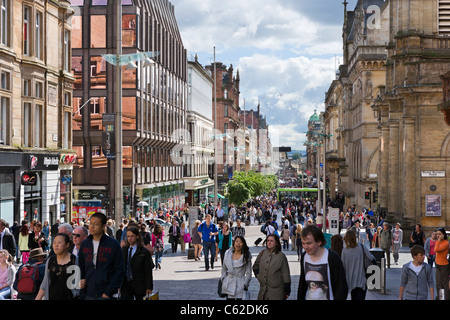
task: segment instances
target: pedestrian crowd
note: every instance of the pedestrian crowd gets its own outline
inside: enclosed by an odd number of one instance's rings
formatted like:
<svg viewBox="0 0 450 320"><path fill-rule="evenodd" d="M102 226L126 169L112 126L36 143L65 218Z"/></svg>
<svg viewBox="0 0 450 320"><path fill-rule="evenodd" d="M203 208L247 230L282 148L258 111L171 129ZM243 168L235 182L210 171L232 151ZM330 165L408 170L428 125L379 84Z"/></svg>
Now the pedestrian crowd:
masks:
<svg viewBox="0 0 450 320"><path fill-rule="evenodd" d="M367 267L378 262L371 249L380 248L390 269L392 255L394 264L398 264L399 254L403 241L403 231L399 222L393 227L382 219L376 222L363 212L358 213L353 207L348 208L346 214L341 213L339 225L340 232L327 240L323 230L329 224L315 209L315 201L310 199L278 199L275 191L250 201L242 207L230 206L227 220L221 205L207 204L201 207L193 225L189 224L189 209L176 212L160 209L135 219L124 219L118 227L102 213L95 213L89 219L78 224L57 222L50 227L48 222L26 221L9 226L0 218L0 299L43 300L71 300L150 299L155 293L153 289L153 273L162 268L163 254L178 252L178 244L183 253L192 248L194 261L203 261L205 270L214 269L220 259L221 276L218 286L219 297L235 300L249 299L268 300L284 300L291 296L291 277L286 251L295 250L300 264L300 275L297 294L297 300L364 300L367 292ZM412 260L402 266L399 300L449 299L449 243L445 229L439 227L428 239L418 223L409 238ZM262 236L253 243L264 247L256 257L252 257L246 237L245 226L260 225ZM248 288L253 275L260 285L258 296L250 298ZM168 227L169 250L164 249L165 226ZM361 228L366 230L366 238L362 238ZM363 244L369 242L370 250Z"/></svg>

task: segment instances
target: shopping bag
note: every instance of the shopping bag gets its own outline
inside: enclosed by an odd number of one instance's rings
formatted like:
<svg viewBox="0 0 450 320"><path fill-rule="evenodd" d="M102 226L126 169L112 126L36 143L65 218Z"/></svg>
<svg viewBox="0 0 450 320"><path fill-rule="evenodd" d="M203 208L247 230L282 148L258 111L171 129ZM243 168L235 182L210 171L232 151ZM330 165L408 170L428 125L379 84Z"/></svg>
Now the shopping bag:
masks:
<svg viewBox="0 0 450 320"><path fill-rule="evenodd" d="M148 294L143 297L143 300L159 300L159 293L158 291L154 291L150 294Z"/></svg>

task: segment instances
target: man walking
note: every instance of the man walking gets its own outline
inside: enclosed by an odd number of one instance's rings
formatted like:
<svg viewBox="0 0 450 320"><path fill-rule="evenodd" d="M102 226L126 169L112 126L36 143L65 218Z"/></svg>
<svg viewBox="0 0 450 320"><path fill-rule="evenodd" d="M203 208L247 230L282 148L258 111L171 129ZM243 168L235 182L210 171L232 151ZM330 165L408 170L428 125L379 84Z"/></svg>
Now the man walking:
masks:
<svg viewBox="0 0 450 320"><path fill-rule="evenodd" d="M90 234L86 240L81 244L79 251L79 263L81 274L80 288L82 289L81 294L86 300L108 300L112 299L114 294L116 294L121 286L124 275L124 258L118 241L113 238L108 236L104 231L106 226L107 220L105 215L101 213L95 213L90 217L89 230Z"/></svg>
<svg viewBox="0 0 450 320"><path fill-rule="evenodd" d="M389 228L389 224L386 222L383 223L383 228L380 233L380 245L381 249L385 252L386 256L387 263L387 267L390 268L390 253L391 249L393 246L393 238L391 230Z"/></svg>
<svg viewBox="0 0 450 320"><path fill-rule="evenodd" d="M6 227L6 222L4 219L0 219L0 250L5 249L10 253L13 258L16 254L16 244L14 236L12 235Z"/></svg>
<svg viewBox="0 0 450 320"><path fill-rule="evenodd" d="M396 226L392 233L393 233L393 253L394 263L398 266L399 252L402 245L403 237L403 230L399 228L401 227L400 223L396 223Z"/></svg>
<svg viewBox="0 0 450 320"><path fill-rule="evenodd" d="M214 264L216 252L216 245L215 236L219 234L217 226L211 221L211 215L207 214L203 223L199 226L197 230L202 240L203 249L205 257L205 270L208 271L211 264L211 268L214 269ZM209 254L211 256L209 259Z"/></svg>

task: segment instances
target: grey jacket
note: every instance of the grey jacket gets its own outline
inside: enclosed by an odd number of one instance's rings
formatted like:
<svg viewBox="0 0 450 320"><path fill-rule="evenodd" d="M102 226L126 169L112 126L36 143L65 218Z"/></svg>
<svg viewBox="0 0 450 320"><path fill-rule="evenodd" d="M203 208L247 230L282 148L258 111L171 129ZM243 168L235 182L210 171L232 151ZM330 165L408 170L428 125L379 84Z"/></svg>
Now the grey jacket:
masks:
<svg viewBox="0 0 450 320"><path fill-rule="evenodd" d="M250 258L245 264L243 257L238 260L232 260L233 248L230 248L225 252L221 275L222 281L222 293L227 294L229 298L236 298L240 299L243 298L244 287L248 288L251 280L252 274L252 268L251 255Z"/></svg>
<svg viewBox="0 0 450 320"><path fill-rule="evenodd" d="M413 262L409 262L403 265L402 270L400 286L404 288L403 300L427 300L428 296L429 288L434 288L434 283L433 274L431 266L426 263L423 263L423 267L418 276L411 268L410 270L410 264Z"/></svg>
<svg viewBox="0 0 450 320"><path fill-rule="evenodd" d="M267 248L266 250L261 251L256 260L253 266L253 270L260 284L260 290L258 296L258 300L283 300L285 295L289 295L291 282L289 266L288 261L284 253L280 251L276 253L271 253Z"/></svg>

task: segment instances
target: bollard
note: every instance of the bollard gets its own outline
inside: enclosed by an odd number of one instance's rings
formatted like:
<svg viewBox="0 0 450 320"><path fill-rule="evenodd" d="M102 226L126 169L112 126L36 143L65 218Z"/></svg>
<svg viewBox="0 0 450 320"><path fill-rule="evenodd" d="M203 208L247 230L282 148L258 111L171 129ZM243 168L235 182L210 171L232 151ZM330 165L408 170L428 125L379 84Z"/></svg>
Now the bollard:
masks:
<svg viewBox="0 0 450 320"><path fill-rule="evenodd" d="M386 290L386 271L385 258L381 258L381 291L380 289L381 294L385 294Z"/></svg>
<svg viewBox="0 0 450 320"><path fill-rule="evenodd" d="M439 293L438 300L445 300L445 289L439 289Z"/></svg>

